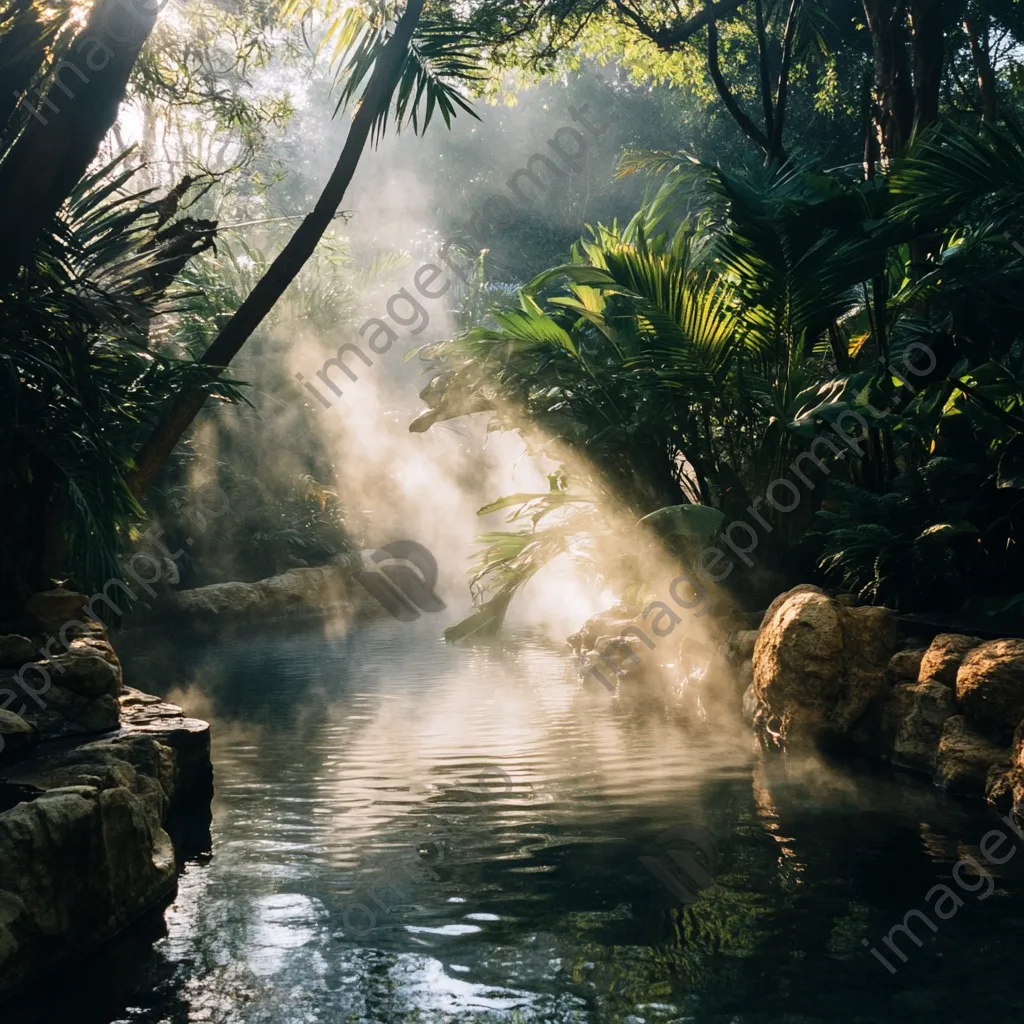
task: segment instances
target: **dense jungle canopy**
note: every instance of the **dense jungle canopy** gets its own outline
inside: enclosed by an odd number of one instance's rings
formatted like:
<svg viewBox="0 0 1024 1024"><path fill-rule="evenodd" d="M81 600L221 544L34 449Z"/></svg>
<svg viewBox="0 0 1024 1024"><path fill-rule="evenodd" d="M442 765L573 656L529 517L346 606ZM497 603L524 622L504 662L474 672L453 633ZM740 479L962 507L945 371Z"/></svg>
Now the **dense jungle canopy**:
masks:
<svg viewBox="0 0 1024 1024"><path fill-rule="evenodd" d="M1024 8L1011 0L504 0L377 2L325 0L9 0L0 13L0 356L3 536L0 587L7 613L55 579L92 592L116 575L150 523L181 533L178 499L196 472L224 489L234 510L181 562L185 583L261 576L359 547L365 522L345 498L350 456L325 441L319 403L300 385L291 358L302 337L348 339L408 270L437 259L442 239L470 272L452 276L446 315L398 347L418 350L423 404L406 419L415 434L473 416L521 435L558 465L547 493L489 496L510 523L485 535L472 588L480 610L458 634L494 630L517 589L560 554L589 561L622 595L642 584L622 525L641 521L682 562L721 533L725 560L698 568L742 606L761 607L784 585L813 577L902 610L1021 615L1024 594ZM532 171L509 226L472 220L517 169L508 154ZM560 124L589 142L579 162L546 145ZM434 222L410 238L401 211L414 191ZM591 139L572 110L603 129Z"/></svg>

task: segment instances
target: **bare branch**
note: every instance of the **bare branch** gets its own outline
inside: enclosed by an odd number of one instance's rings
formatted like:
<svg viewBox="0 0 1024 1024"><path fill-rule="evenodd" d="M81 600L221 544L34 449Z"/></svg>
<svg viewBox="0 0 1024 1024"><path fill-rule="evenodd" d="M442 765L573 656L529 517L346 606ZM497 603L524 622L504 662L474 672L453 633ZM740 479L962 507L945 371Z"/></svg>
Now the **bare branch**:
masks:
<svg viewBox="0 0 1024 1024"><path fill-rule="evenodd" d="M743 132L760 147L766 155L770 152L770 141L747 114L742 109L726 83L720 67L718 45L718 31L716 23L713 19L708 24L708 37L707 50L709 71L720 97L728 110Z"/></svg>
<svg viewBox="0 0 1024 1024"><path fill-rule="evenodd" d="M775 105L775 117L772 138L772 153L785 160L785 151L782 140L787 104L789 79L798 8L801 0L792 0L790 7L784 34L783 49Z"/></svg>

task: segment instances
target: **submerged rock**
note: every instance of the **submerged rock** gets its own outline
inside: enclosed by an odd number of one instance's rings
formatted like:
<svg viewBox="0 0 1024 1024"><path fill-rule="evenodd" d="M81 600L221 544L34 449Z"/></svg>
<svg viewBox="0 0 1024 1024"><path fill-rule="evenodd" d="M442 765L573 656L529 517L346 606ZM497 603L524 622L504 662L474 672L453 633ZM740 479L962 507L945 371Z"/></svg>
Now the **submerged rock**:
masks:
<svg viewBox="0 0 1024 1024"><path fill-rule="evenodd" d="M875 607L846 607L816 588L804 585L778 597L769 608L754 650L755 725L784 745L804 741L826 746L848 738L852 727L887 686L885 674L896 643L896 618L890 609Z"/></svg>
<svg viewBox="0 0 1024 1024"><path fill-rule="evenodd" d="M1004 639L987 642L975 647L964 658L956 677L956 693L965 715L973 726L1000 742L1008 740L1024 716L1024 639Z"/></svg>

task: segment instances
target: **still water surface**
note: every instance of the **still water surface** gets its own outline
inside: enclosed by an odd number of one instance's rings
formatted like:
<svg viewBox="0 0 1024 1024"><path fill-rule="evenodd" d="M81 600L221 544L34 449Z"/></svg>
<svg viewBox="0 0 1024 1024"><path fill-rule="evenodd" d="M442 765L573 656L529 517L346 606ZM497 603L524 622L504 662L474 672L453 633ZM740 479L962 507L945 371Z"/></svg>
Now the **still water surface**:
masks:
<svg viewBox="0 0 1024 1024"><path fill-rule="evenodd" d="M870 956L861 939L874 944L938 883L950 883L951 868L999 819L986 809L949 801L917 781L812 764L766 765L744 732L695 722L690 703L671 694L632 700L580 684L571 663L541 637L521 632L490 648L458 648L441 642L436 618L413 624L377 622L333 638L320 631L257 634L203 648L150 651L127 659L126 677L164 694L185 679L192 687L172 694L213 721L216 780L212 854L189 863L174 902L161 916L123 937L79 977L37 996L23 1020L85 1024L391 1024L395 1022L734 1022L1018 1021L1024 1004L1017 985L1024 942L1024 851L1006 865L986 901L963 892L964 905L933 934L921 925L922 948L903 938L908 960L893 977ZM638 858L665 855L655 839L680 824L706 829L718 842L715 885L688 907L663 887ZM415 862L424 863L413 878L395 866Z"/></svg>

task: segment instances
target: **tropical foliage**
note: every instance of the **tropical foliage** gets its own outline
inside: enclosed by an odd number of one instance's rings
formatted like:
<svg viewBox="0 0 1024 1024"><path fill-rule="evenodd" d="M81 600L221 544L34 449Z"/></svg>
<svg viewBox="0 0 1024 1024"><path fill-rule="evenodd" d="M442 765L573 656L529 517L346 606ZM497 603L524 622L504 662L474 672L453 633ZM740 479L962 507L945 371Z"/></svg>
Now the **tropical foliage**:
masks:
<svg viewBox="0 0 1024 1024"><path fill-rule="evenodd" d="M557 502L582 502L586 516L563 516L553 531L536 513L531 528L487 534L475 581L496 583L480 604L501 614L511 585L509 566L525 581L552 552L594 550L596 508L629 523L642 519L679 558L679 538L652 511L704 506L758 531L756 565L736 557L726 584L740 600L756 607L782 585L817 573L862 597L912 609L1008 610L1020 604L1024 336L1020 327L1024 212L1019 201L1024 137L1008 109L999 122L951 116L920 126L912 143L882 131L871 163L829 168L813 158L773 159L732 170L684 154L638 153L623 159L620 172L660 174L663 183L627 226L597 226L575 247L572 263L543 272L521 290L517 307L500 303L482 323L429 351L444 367L422 394L430 409L411 426L416 431L445 418L486 411L497 428L522 427L539 448L564 461L567 483ZM509 507L515 523L552 498L512 495L481 510L482 514ZM800 485L796 503L767 501L773 480Z"/></svg>

